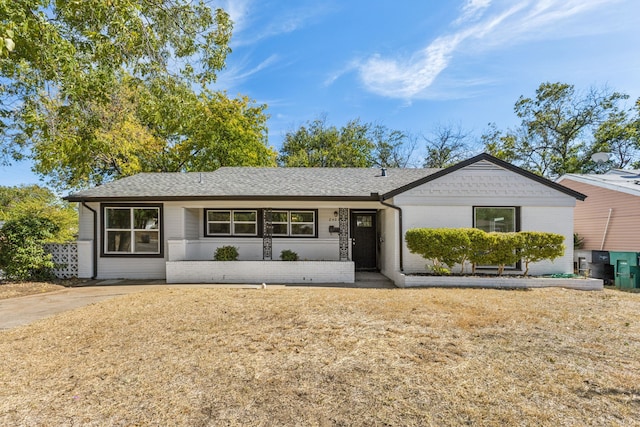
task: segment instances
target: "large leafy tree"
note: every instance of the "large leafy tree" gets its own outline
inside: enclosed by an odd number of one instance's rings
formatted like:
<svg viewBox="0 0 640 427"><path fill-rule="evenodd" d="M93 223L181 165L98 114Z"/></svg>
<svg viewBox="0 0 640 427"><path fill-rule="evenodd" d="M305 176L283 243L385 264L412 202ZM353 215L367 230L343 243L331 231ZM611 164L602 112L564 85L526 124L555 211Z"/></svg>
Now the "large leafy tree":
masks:
<svg viewBox="0 0 640 427"><path fill-rule="evenodd" d="M326 117L321 117L301 126L297 131L287 132L277 161L283 166L292 167L368 167L373 164L371 152L374 148L374 144L368 136L370 126L357 120L349 121L344 127L329 126L326 122Z"/></svg>
<svg viewBox="0 0 640 427"><path fill-rule="evenodd" d="M242 166L275 165L275 151L267 146L265 105L255 105L245 97L230 98L224 93L205 90L197 94L184 84L172 78L149 80L128 79L123 81L106 104L95 102L77 103L72 107L62 108L57 100L50 100L54 105L48 113L37 116L37 127L46 133L46 137L40 135L32 148L36 171L50 178L50 182L57 187L78 188L99 184L108 180L145 171L169 172L176 171L206 171L229 165Z"/></svg>
<svg viewBox="0 0 640 427"><path fill-rule="evenodd" d="M36 185L14 186L10 187L0 186L0 221L5 222L33 217L45 219L55 226L47 240L55 242L63 242L73 240L77 231L77 211L67 203L59 199L50 189Z"/></svg>
<svg viewBox="0 0 640 427"><path fill-rule="evenodd" d="M611 168L623 169L631 166L636 168L640 166L640 98L636 103L635 110L628 110L622 109L616 106L610 112L606 120L599 125L594 134L595 141L591 149L592 153L601 152L606 152L610 154L609 160L603 164L593 164L589 165L591 170L598 172Z"/></svg>
<svg viewBox="0 0 640 427"><path fill-rule="evenodd" d="M358 119L349 121L346 125L339 127L327 124L326 114L302 126L298 129L287 133L278 157L278 163L283 166L292 167L370 167L375 166L401 168L408 167L412 165L415 142L410 135L404 132L392 129L380 124L363 123Z"/></svg>
<svg viewBox="0 0 640 427"><path fill-rule="evenodd" d="M243 97L232 99L224 93L207 90L225 64L232 27L228 14L221 9L213 10L202 1L166 0L84 0L17 0L12 2L0 1L0 82L0 145L5 162L32 156L37 172L50 178L52 183L61 188L84 187L141 171L211 169L227 164L274 164L275 153L266 146L265 108Z"/></svg>
<svg viewBox="0 0 640 427"><path fill-rule="evenodd" d="M585 172L594 166L589 154L606 145L602 142L599 147L594 134L607 120L612 124L619 124L624 117L616 113L621 102L628 98L627 95L605 89L592 89L585 93L578 93L571 84L545 82L540 85L534 98L521 96L515 104L514 111L521 120L520 128L501 131L493 123L482 137L486 151L505 160L512 162L541 175L552 178L568 173Z"/></svg>

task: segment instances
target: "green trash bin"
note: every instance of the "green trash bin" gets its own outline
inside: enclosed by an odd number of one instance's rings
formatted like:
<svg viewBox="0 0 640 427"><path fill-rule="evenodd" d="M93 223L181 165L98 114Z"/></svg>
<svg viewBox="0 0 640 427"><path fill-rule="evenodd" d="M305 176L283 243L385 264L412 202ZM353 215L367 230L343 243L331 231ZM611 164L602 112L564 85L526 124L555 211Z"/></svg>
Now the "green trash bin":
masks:
<svg viewBox="0 0 640 427"><path fill-rule="evenodd" d="M640 288L640 269L638 261L640 253L636 252L618 252L610 251L610 263L614 266L615 280L615 284L617 288L625 289Z"/></svg>

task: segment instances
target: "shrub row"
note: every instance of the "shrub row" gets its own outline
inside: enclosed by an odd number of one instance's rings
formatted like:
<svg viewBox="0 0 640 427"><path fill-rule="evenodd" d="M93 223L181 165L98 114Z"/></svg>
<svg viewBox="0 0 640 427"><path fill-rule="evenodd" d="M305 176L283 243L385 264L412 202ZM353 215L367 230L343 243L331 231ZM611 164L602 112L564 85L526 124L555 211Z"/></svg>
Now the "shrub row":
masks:
<svg viewBox="0 0 640 427"><path fill-rule="evenodd" d="M237 261L239 256L238 248L229 245L227 246L222 246L217 248L214 254L214 261ZM280 259L284 261L297 261L299 258L297 253L291 250L286 249L281 251Z"/></svg>
<svg viewBox="0 0 640 427"><path fill-rule="evenodd" d="M511 265L522 259L525 265L524 276L528 274L530 263L545 260L553 260L565 254L564 236L554 233L527 231L507 233L493 232L488 233L474 228L415 228L407 231L405 236L408 249L412 253L419 254L424 258L431 261L431 271L436 274L449 274L452 267L457 264L461 264L461 273L464 273L466 262L472 263L472 274L478 265L494 265L498 267L498 274L502 274L506 265Z"/></svg>

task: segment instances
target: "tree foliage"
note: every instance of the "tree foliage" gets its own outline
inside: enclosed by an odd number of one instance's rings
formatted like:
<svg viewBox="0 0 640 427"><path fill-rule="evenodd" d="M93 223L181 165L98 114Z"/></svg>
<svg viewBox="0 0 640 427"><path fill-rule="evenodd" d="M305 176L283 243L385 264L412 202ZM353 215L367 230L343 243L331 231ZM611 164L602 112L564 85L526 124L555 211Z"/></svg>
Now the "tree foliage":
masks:
<svg viewBox="0 0 640 427"><path fill-rule="evenodd" d="M67 203L59 199L52 191L47 188L36 185L5 187L0 185L0 221L10 221L32 216L37 218L41 218L55 225L55 231L47 238L47 242L62 242L74 240L77 230L78 216L76 210Z"/></svg>
<svg viewBox="0 0 640 427"><path fill-rule="evenodd" d="M6 277L11 280L21 280L50 278L50 272L54 265L51 255L44 250L43 244L51 239L57 231L57 225L47 218L34 215L30 215L8 220L0 230L0 270L3 270Z"/></svg>
<svg viewBox="0 0 640 427"><path fill-rule="evenodd" d="M124 79L107 105L90 101L84 104L76 103L72 109L57 103L45 114L40 115L37 127L47 132L42 137L34 134L32 150L36 171L50 179L51 184L60 188L80 188L98 184L116 178L144 172L211 171L223 166L254 166L275 165L275 151L267 146L265 105L255 105L246 97L228 98L225 93L204 90L198 95L184 84L171 78L161 79L150 80Z"/></svg>
<svg viewBox="0 0 640 427"><path fill-rule="evenodd" d="M492 123L489 129L482 137L486 151L504 160L511 162L540 175L554 178L566 173L579 173L595 168L589 156L598 150L607 148L614 141L637 146L637 141L617 131L618 139L606 129L616 130L620 127L627 129L627 125L633 126L633 121L629 121L629 117L621 112L620 105L629 96L606 89L592 89L585 93L578 93L572 84L546 82L540 85L534 98L521 96L515 104L514 110L521 123L519 128L501 131Z"/></svg>
<svg viewBox="0 0 640 427"><path fill-rule="evenodd" d="M279 164L289 167L368 167L372 165L371 155L374 145L367 136L369 126L357 120L351 120L344 127L329 126L326 121L326 117L321 117L302 126L297 130L286 134L278 160Z"/></svg>
<svg viewBox="0 0 640 427"><path fill-rule="evenodd" d="M445 168L453 165L469 157L470 147L468 141L469 137L469 133L464 131L460 126L455 126L450 125L437 125L430 136L423 136L426 146L426 154L423 167L428 168Z"/></svg>
<svg viewBox="0 0 640 427"><path fill-rule="evenodd" d="M275 165L275 152L266 145L266 118L264 105L256 105L245 97L229 98L226 93L209 90L208 85L215 82L217 74L225 65L232 26L228 14L221 9L212 9L203 1L162 0L153 2L147 0L87 1L20 0L13 2L0 2L0 32L4 41L0 56L0 147L6 161L31 157L35 165L35 171L50 178L52 184L60 188L81 188L142 171L212 170L223 165Z"/></svg>
<svg viewBox="0 0 640 427"><path fill-rule="evenodd" d="M374 145L372 156L373 166L377 166L387 168L406 168L413 166L413 156L416 146L415 138L405 132L391 129L380 124L371 126L368 134Z"/></svg>
<svg viewBox="0 0 640 427"><path fill-rule="evenodd" d="M411 164L415 144L407 133L391 129L379 124L364 123L357 119L352 120L342 127L328 125L326 115L322 115L296 130L287 133L278 157L278 163L283 166L292 167L370 167L374 166L403 168Z"/></svg>

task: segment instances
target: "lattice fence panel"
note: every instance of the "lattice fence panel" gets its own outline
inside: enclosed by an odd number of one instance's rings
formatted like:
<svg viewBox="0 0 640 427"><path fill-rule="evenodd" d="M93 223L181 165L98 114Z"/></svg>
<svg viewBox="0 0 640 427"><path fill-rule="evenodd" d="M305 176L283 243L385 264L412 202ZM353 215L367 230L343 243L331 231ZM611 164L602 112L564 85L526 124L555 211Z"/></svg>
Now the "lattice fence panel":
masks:
<svg viewBox="0 0 640 427"><path fill-rule="evenodd" d="M44 246L46 251L52 254L53 261L56 265L54 272L56 277L63 279L75 278L78 274L78 248L76 243L51 243Z"/></svg>

